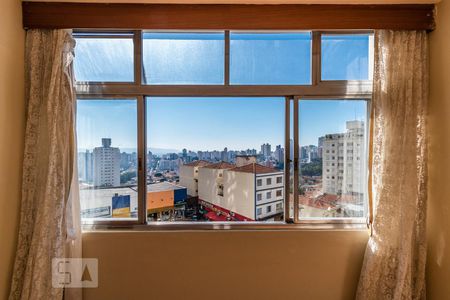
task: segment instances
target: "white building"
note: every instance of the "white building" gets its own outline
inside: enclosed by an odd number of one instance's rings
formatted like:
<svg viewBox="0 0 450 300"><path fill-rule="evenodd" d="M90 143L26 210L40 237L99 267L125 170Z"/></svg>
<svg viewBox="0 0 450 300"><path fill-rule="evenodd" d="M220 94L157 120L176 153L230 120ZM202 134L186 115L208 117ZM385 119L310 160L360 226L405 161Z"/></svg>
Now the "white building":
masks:
<svg viewBox="0 0 450 300"><path fill-rule="evenodd" d="M111 138L102 138L102 147L98 147L94 148L93 153L93 176L94 186L111 187L115 187L120 186L120 166L121 156L119 148L111 147Z"/></svg>
<svg viewBox="0 0 450 300"><path fill-rule="evenodd" d="M222 163L211 164L200 168L198 175L198 192L199 202L203 205L219 214L224 215L231 220L262 220L273 219L278 216L282 216L283 212L284 193L283 172L276 169L263 166L256 163L252 163L242 166L237 167L229 163L221 162Z"/></svg>
<svg viewBox="0 0 450 300"><path fill-rule="evenodd" d="M179 168L182 163L182 159L181 158L177 158L172 160L170 159L161 159L159 162L158 166L158 170L163 171L172 171L179 170Z"/></svg>
<svg viewBox="0 0 450 300"><path fill-rule="evenodd" d="M187 188L187 195L194 197L198 196L198 178L199 168L212 164L207 161L202 160L198 160L193 162L185 164L180 166L179 178L180 178L179 184Z"/></svg>
<svg viewBox="0 0 450 300"><path fill-rule="evenodd" d="M323 193L339 195L341 194L360 195L364 195L366 177L365 174L366 157L365 152L365 130L363 121L348 121L346 124L347 133L331 134L326 135L323 140Z"/></svg>

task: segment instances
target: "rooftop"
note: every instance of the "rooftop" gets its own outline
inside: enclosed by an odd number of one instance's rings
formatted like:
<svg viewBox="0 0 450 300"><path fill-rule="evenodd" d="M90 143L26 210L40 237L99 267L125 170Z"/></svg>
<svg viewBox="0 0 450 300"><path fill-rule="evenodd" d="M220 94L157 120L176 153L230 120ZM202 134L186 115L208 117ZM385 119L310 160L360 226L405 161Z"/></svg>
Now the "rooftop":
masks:
<svg viewBox="0 0 450 300"><path fill-rule="evenodd" d="M280 172L282 171L275 168L267 167L256 163L252 163L240 167L236 167L230 170L230 171L241 172L258 174L275 173Z"/></svg>
<svg viewBox="0 0 450 300"><path fill-rule="evenodd" d="M236 167L235 165L230 163L224 162L223 161L221 162L215 163L204 166L204 168L215 169L231 169Z"/></svg>
<svg viewBox="0 0 450 300"><path fill-rule="evenodd" d="M189 163L184 164L184 166L200 167L204 167L209 165L212 163L204 160L197 160Z"/></svg>
<svg viewBox="0 0 450 300"><path fill-rule="evenodd" d="M148 184L147 187L147 192L154 192L171 190L186 189L185 187L180 186L167 182L159 182L161 183Z"/></svg>

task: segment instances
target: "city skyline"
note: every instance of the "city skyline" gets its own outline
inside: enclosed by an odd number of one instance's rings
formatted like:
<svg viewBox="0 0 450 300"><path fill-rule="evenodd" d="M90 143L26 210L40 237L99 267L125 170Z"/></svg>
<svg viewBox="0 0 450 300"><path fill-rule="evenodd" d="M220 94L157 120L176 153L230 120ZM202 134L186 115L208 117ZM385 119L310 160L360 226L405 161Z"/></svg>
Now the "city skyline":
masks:
<svg viewBox="0 0 450 300"><path fill-rule="evenodd" d="M185 148L191 151L220 151L226 148L237 151L252 149L259 150L262 144L268 143L273 146L280 145L284 146L284 107L278 98L264 98L259 101L255 99L242 101L242 98L195 98L188 101L184 98L153 98L148 101L148 119L153 120L148 126L147 141L147 148L156 153L180 152ZM137 149L136 100L84 100L78 102L78 117L77 121L78 137L78 149L82 151L95 148L101 143L101 138L111 138L113 146L123 149ZM352 120L366 121L367 103L363 100L301 100L299 107L299 139L300 145L318 145L318 138L327 134L345 132L346 122ZM266 119L257 117L253 124L248 124L250 120L241 121L242 117L251 113L255 106L264 111L272 113L272 122L268 129ZM212 120L211 114L229 111L236 105L242 103L239 112L226 120ZM194 119L190 126L186 126L180 119L186 114L190 115ZM201 116L211 121L207 126L203 126ZM248 128L243 134L235 134L239 128ZM153 123L160 124L165 124L163 130L157 126L152 126ZM202 148L195 145L199 143L205 144ZM175 112L167 114L176 107ZM208 103L214 104L203 108ZM228 127L226 122L231 123Z"/></svg>

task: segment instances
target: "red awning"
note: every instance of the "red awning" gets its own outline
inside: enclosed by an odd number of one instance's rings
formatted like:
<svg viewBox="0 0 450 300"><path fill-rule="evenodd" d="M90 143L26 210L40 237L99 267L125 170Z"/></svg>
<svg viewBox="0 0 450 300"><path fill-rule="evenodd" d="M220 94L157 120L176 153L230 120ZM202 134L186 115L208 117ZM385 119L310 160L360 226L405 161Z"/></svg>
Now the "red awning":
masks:
<svg viewBox="0 0 450 300"><path fill-rule="evenodd" d="M211 211L206 214L205 213L205 217L209 219L211 221L227 221L227 217L223 215L217 215L215 212Z"/></svg>

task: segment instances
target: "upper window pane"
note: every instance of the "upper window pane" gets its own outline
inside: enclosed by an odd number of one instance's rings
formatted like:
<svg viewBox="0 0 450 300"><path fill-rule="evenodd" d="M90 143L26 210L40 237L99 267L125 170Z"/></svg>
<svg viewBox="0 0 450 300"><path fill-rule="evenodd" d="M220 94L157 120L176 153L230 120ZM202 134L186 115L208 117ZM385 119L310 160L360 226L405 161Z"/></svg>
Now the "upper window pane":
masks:
<svg viewBox="0 0 450 300"><path fill-rule="evenodd" d="M247 85L255 84L262 85L302 85L311 83L311 33L244 33L230 32L230 84Z"/></svg>
<svg viewBox="0 0 450 300"><path fill-rule="evenodd" d="M119 99L107 100L84 99L77 101L77 131L78 153L78 171L81 213L83 219L97 218L118 219L137 219L138 196L137 187L138 182L137 173L137 105L136 100Z"/></svg>
<svg viewBox="0 0 450 300"><path fill-rule="evenodd" d="M88 38L80 37L76 39L76 52L74 64L75 77L77 81L86 82L84 81L97 82L133 82L134 78L133 39L129 38L118 37L114 38Z"/></svg>
<svg viewBox="0 0 450 300"><path fill-rule="evenodd" d="M299 189L300 218L331 218L364 217L366 212L367 176L367 149L366 145L367 137L367 102L363 100L301 100L299 107L300 168Z"/></svg>
<svg viewBox="0 0 450 300"><path fill-rule="evenodd" d="M152 33L148 32L143 34L143 53L144 83L153 84L224 84L224 33Z"/></svg>
<svg viewBox="0 0 450 300"><path fill-rule="evenodd" d="M322 52L321 70L322 74L322 80L368 80L372 79L373 51L373 36L369 34L363 34L341 35L334 34L332 35L323 35L321 40Z"/></svg>

